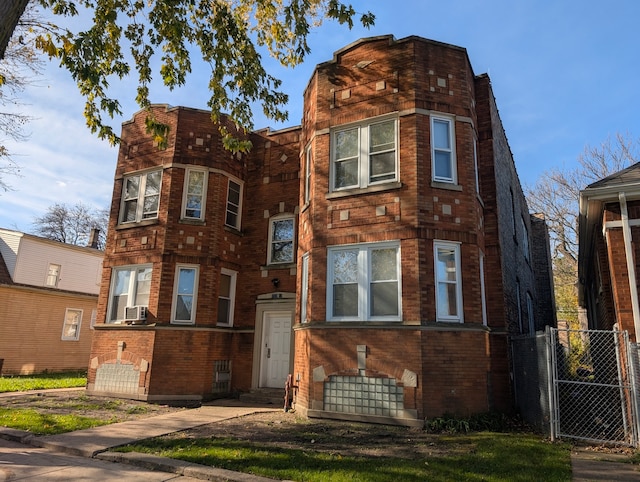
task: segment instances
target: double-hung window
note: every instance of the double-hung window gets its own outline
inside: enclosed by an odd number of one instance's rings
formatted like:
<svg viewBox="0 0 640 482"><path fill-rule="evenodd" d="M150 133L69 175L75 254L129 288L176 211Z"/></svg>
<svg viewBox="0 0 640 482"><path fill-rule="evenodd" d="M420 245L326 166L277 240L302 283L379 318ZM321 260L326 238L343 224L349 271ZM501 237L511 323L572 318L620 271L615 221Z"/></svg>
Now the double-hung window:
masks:
<svg viewBox="0 0 640 482"><path fill-rule="evenodd" d="M120 217L120 223L126 223L139 222L143 220L157 218L160 195L162 170L156 170L148 172L124 177L123 184L122 199Z"/></svg>
<svg viewBox="0 0 640 482"><path fill-rule="evenodd" d="M463 322L462 297L461 267L460 256L460 245L457 243L441 241L435 241L434 246L436 293L436 303L437 321L456 322Z"/></svg>
<svg viewBox="0 0 640 482"><path fill-rule="evenodd" d="M197 297L198 275L199 270L197 266L185 265L177 265L176 272L173 301L172 318L172 323L181 324L193 324L195 321L195 313Z"/></svg>
<svg viewBox="0 0 640 482"><path fill-rule="evenodd" d="M82 319L83 309L75 309L67 308L65 312L65 317L63 326L62 335L61 339L65 341L78 341L80 334L80 328Z"/></svg>
<svg viewBox="0 0 640 482"><path fill-rule="evenodd" d="M136 265L132 266L118 267L113 269L110 292L108 314L109 312L109 322L119 322L126 319L126 307L142 306L147 307L149 303L151 284L152 269L151 265Z"/></svg>
<svg viewBox="0 0 640 482"><path fill-rule="evenodd" d="M230 227L240 230L241 212L242 186L239 182L229 179L228 183L226 211L225 224Z"/></svg>
<svg viewBox="0 0 640 482"><path fill-rule="evenodd" d="M301 259L302 263L301 272L301 280L300 303L300 322L305 323L309 321L308 311L309 289L309 253L305 253Z"/></svg>
<svg viewBox="0 0 640 482"><path fill-rule="evenodd" d="M332 247L328 248L328 280L327 299L328 319L335 321L360 321L368 320L401 321L401 292L400 245L395 243L378 243Z"/></svg>
<svg viewBox="0 0 640 482"><path fill-rule="evenodd" d="M218 307L217 324L220 325L231 326L233 321L237 272L222 268L220 278L220 282L218 294Z"/></svg>
<svg viewBox="0 0 640 482"><path fill-rule="evenodd" d="M344 189L363 188L376 184L397 180L398 175L397 148L397 123L395 119L358 125L334 131L332 138L333 151L332 176L332 190L336 191Z"/></svg>
<svg viewBox="0 0 640 482"><path fill-rule="evenodd" d="M185 180L182 217L186 219L204 220L204 214L206 201L207 171L198 169L187 169L185 176Z"/></svg>
<svg viewBox="0 0 640 482"><path fill-rule="evenodd" d="M47 273L45 281L45 286L52 287L57 287L60 277L61 266L59 264L49 263Z"/></svg>
<svg viewBox="0 0 640 482"><path fill-rule="evenodd" d="M294 222L295 218L292 216L271 219L270 223L269 238L268 264L294 263L294 239L295 231Z"/></svg>
<svg viewBox="0 0 640 482"><path fill-rule="evenodd" d="M524 218L521 217L521 246L523 255L528 262L530 260L530 256L529 237L527 227Z"/></svg>
<svg viewBox="0 0 640 482"><path fill-rule="evenodd" d="M455 141L454 124L452 118L432 116L431 121L432 168L434 181L453 183L457 183L457 174L455 154Z"/></svg>
<svg viewBox="0 0 640 482"><path fill-rule="evenodd" d="M311 194L311 169L313 162L313 152L312 147L310 144L305 151L305 159L304 182L304 203L306 204L310 202Z"/></svg>

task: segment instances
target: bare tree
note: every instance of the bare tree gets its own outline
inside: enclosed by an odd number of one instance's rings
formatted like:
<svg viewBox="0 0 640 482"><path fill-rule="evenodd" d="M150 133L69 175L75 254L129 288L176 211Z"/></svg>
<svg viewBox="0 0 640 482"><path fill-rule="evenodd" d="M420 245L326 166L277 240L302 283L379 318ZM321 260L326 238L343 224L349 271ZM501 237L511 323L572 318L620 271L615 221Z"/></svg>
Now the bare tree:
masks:
<svg viewBox="0 0 640 482"><path fill-rule="evenodd" d="M4 56L0 61L0 192L10 190L10 185L6 179L8 175L19 176L20 167L5 144L8 139L16 141L24 141L28 137L24 130L25 126L32 118L20 112L20 95L28 85L32 84L37 75L42 71L43 61L34 47L35 39L42 32L55 30L54 26L44 21L33 4L29 4L20 19L7 46Z"/></svg>
<svg viewBox="0 0 640 482"><path fill-rule="evenodd" d="M65 243L85 246L89 244L92 229L99 229L97 244L98 249L104 249L109 216L108 209L96 210L80 202L72 206L57 203L49 207L43 216L35 218L33 224L34 228L33 233L42 237Z"/></svg>
<svg viewBox="0 0 640 482"><path fill-rule="evenodd" d="M587 146L579 157L577 166L570 169L552 169L543 173L534 186L525 188L526 199L531 210L544 214L549 228L552 252L556 303L559 313L559 318L572 318L577 311L577 294L575 286L577 279L578 237L579 193L590 184L617 172L640 160L640 140L632 138L628 135L617 134L614 139L608 138L598 147Z"/></svg>

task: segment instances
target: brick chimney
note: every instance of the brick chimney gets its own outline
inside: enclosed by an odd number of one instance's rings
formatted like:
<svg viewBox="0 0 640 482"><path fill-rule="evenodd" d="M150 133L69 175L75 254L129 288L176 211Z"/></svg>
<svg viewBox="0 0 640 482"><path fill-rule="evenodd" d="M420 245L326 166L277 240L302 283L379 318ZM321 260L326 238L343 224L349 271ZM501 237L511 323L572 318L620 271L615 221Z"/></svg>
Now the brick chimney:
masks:
<svg viewBox="0 0 640 482"><path fill-rule="evenodd" d="M98 248L98 244L100 229L95 227L91 229L89 237L88 247L90 247L96 249Z"/></svg>

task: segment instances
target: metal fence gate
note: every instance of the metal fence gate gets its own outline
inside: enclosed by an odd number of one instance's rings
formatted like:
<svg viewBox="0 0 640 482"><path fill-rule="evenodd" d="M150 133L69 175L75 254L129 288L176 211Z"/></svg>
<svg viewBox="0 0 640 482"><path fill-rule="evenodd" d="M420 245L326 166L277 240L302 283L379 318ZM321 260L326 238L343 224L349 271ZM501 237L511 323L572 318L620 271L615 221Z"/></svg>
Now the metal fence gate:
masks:
<svg viewBox="0 0 640 482"><path fill-rule="evenodd" d="M627 332L559 329L551 328L549 332L550 409L551 437L570 438L599 443L611 443L638 446L638 420L634 366L633 360L637 357L636 347L630 345Z"/></svg>

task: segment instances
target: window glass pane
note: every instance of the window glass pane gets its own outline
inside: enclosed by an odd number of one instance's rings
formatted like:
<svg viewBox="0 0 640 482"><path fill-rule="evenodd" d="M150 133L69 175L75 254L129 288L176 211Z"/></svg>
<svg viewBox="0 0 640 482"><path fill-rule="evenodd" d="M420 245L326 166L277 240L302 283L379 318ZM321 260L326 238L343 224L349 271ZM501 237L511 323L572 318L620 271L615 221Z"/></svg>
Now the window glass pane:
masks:
<svg viewBox="0 0 640 482"><path fill-rule="evenodd" d="M202 197L193 195L188 195L187 197L185 213L187 217L196 218L201 218L201 207Z"/></svg>
<svg viewBox="0 0 640 482"><path fill-rule="evenodd" d="M230 312L229 314L230 308L230 300L225 298L219 298L218 303L218 310L217 323L222 324L229 324L230 316L229 318Z"/></svg>
<svg viewBox="0 0 640 482"><path fill-rule="evenodd" d="M435 157L435 177L440 178L449 179L453 178L452 177L451 152L437 151L434 153Z"/></svg>
<svg viewBox="0 0 640 482"><path fill-rule="evenodd" d="M293 238L293 219L287 219L283 220L273 221L273 241L292 240Z"/></svg>
<svg viewBox="0 0 640 482"><path fill-rule="evenodd" d="M160 170L155 172L147 173L146 177L145 196L159 194L160 190L160 184L161 174Z"/></svg>
<svg viewBox="0 0 640 482"><path fill-rule="evenodd" d="M193 297L191 296L187 296L179 295L177 298L177 302L175 320L180 321L190 321L191 317Z"/></svg>
<svg viewBox="0 0 640 482"><path fill-rule="evenodd" d="M370 126L370 152L378 152L386 150L395 149L395 121L384 122L386 123L375 124Z"/></svg>
<svg viewBox="0 0 640 482"><path fill-rule="evenodd" d="M354 316L358 316L358 286L355 284L342 284L333 286L333 317Z"/></svg>
<svg viewBox="0 0 640 482"><path fill-rule="evenodd" d="M355 128L337 132L335 133L335 154L336 160L346 159L358 156L358 128Z"/></svg>
<svg viewBox="0 0 640 482"><path fill-rule="evenodd" d="M188 190L189 193L195 195L203 195L204 179L204 172L200 171L189 171Z"/></svg>
<svg viewBox="0 0 640 482"><path fill-rule="evenodd" d="M240 199L240 185L232 181L229 181L228 201L236 206L239 205Z"/></svg>
<svg viewBox="0 0 640 482"><path fill-rule="evenodd" d="M114 274L115 278L112 294L111 303L111 313L110 320L121 320L125 318L125 309L128 305L128 294L130 289L131 273L131 269L121 270L116 270Z"/></svg>
<svg viewBox="0 0 640 482"><path fill-rule="evenodd" d="M435 148L440 149L450 149L451 147L450 143L449 128L449 122L441 120L433 120L433 134L434 144Z"/></svg>
<svg viewBox="0 0 640 482"><path fill-rule="evenodd" d="M455 281L456 279L455 250L448 248L438 248L437 253L437 276L439 281Z"/></svg>
<svg viewBox="0 0 640 482"><path fill-rule="evenodd" d="M293 261L293 242L286 242L282 243L278 242L272 244L272 254L271 261L275 263L282 262Z"/></svg>
<svg viewBox="0 0 640 482"><path fill-rule="evenodd" d="M122 221L125 222L132 222L136 220L137 199L125 201L123 208Z"/></svg>
<svg viewBox="0 0 640 482"><path fill-rule="evenodd" d="M158 195L149 196L145 197L144 202L144 207L143 218L149 218L157 216L159 197Z"/></svg>
<svg viewBox="0 0 640 482"><path fill-rule="evenodd" d="M352 160L337 162L335 165L335 188L341 188L358 185L358 162L356 158Z"/></svg>
<svg viewBox="0 0 640 482"><path fill-rule="evenodd" d="M333 252L333 284L353 283L357 281L357 264L358 250L344 250L340 251Z"/></svg>
<svg viewBox="0 0 640 482"><path fill-rule="evenodd" d="M438 286L438 303L437 303L439 315L451 317L458 315L457 304L457 288L456 284L450 283L440 283Z"/></svg>
<svg viewBox="0 0 640 482"><path fill-rule="evenodd" d="M219 296L227 297L227 299L230 295L231 280L231 276L223 274L222 273L220 279Z"/></svg>
<svg viewBox="0 0 640 482"><path fill-rule="evenodd" d="M396 267L397 258L396 254L397 252L395 248L385 248L383 249L375 249L371 251L371 257L372 279L374 281L391 280L397 280L397 265Z"/></svg>
<svg viewBox="0 0 640 482"><path fill-rule="evenodd" d="M148 306L149 302L149 297L151 289L151 282L152 268L145 268L137 270L136 293L134 305Z"/></svg>
<svg viewBox="0 0 640 482"><path fill-rule="evenodd" d="M371 155L370 158L370 179L372 182L391 179L395 178L395 151Z"/></svg>
<svg viewBox="0 0 640 482"><path fill-rule="evenodd" d="M371 312L372 316L398 316L398 282L380 282L371 284Z"/></svg>
<svg viewBox="0 0 640 482"><path fill-rule="evenodd" d="M180 268L179 272L178 289L178 293L183 294L192 294L194 289L195 275L195 269L189 268Z"/></svg>
<svg viewBox="0 0 640 482"><path fill-rule="evenodd" d="M139 191L139 186L140 176L133 176L125 179L124 196L124 200L133 199L137 199Z"/></svg>

